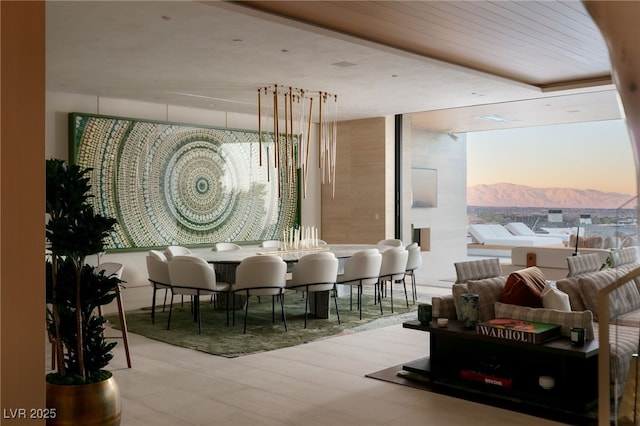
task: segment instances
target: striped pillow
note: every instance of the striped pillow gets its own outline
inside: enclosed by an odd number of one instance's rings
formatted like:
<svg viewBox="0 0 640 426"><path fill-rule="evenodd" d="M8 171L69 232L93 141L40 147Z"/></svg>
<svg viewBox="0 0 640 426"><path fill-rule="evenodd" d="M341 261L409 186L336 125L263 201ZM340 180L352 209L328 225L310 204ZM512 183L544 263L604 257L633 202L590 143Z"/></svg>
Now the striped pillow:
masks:
<svg viewBox="0 0 640 426"><path fill-rule="evenodd" d="M598 321L597 311L598 307L598 294L601 289L615 282L623 274L615 269L608 269L592 274L582 275L579 280L582 288L582 297L585 307L593 312L595 322ZM640 293L634 281L630 281L609 294L609 312L611 317L617 316L636 309L640 306Z"/></svg>
<svg viewBox="0 0 640 426"><path fill-rule="evenodd" d="M472 280L467 282L468 293L478 294L479 298L479 321L486 321L495 318L494 307L495 302L500 301L507 278L506 276L500 276L502 277L489 278L481 280Z"/></svg>
<svg viewBox="0 0 640 426"><path fill-rule="evenodd" d="M571 327L585 328L586 332L586 338L590 340L594 340L593 314L589 311L563 311L551 309L539 308L533 308L496 302L495 305L495 314L497 318L508 318L529 321L553 324L557 324L561 326L561 334L564 336L569 336Z"/></svg>

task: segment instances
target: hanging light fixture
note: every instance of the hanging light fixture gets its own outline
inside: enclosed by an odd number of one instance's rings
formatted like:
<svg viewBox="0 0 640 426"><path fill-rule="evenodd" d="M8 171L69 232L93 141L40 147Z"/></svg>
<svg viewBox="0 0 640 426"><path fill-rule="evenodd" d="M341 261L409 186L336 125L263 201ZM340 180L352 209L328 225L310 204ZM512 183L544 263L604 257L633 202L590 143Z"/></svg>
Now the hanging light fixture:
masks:
<svg viewBox="0 0 640 426"><path fill-rule="evenodd" d="M300 171L303 195L306 199L310 152L312 148L311 125L315 114L317 118L317 136L318 164L323 184L328 183L332 184L332 192L335 196L335 176L337 125L337 95L322 91L314 92L289 86L269 85L258 89L258 114L259 164L263 166L263 144L270 140L269 133L272 133L274 146L273 165L278 171L278 179L285 179L285 183L293 182L298 169ZM265 148L266 156L268 152Z"/></svg>

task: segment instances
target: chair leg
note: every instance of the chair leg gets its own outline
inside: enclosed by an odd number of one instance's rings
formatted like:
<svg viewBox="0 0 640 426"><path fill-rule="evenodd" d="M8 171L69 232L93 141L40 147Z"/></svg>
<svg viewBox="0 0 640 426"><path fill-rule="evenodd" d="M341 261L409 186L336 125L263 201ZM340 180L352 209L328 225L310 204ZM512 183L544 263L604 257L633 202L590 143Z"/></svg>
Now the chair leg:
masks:
<svg viewBox="0 0 640 426"><path fill-rule="evenodd" d="M169 288L165 288L165 293L163 303L163 312L165 312L166 305L166 301Z"/></svg>
<svg viewBox="0 0 640 426"><path fill-rule="evenodd" d="M357 291L357 303L359 311L359 315L361 321L362 319L362 294L363 290L361 282L358 284ZM375 301L375 297L374 295L374 299Z"/></svg>
<svg viewBox="0 0 640 426"><path fill-rule="evenodd" d="M404 276L403 275L402 281L404 289L406 303L406 307L409 308L407 293L406 285L406 281Z"/></svg>
<svg viewBox="0 0 640 426"><path fill-rule="evenodd" d="M249 304L249 296L247 293L247 297L245 309L244 326L243 334L246 334L247 325L247 321Z"/></svg>
<svg viewBox="0 0 640 426"><path fill-rule="evenodd" d="M173 297L174 296L173 291L171 295L170 305L170 309L168 319L167 330L171 329L170 328L170 324L172 315Z"/></svg>
<svg viewBox="0 0 640 426"><path fill-rule="evenodd" d="M341 323L339 314L338 303L337 299L338 297L337 292L337 288L334 284L334 299L336 311L336 314L339 326Z"/></svg>
<svg viewBox="0 0 640 426"><path fill-rule="evenodd" d="M236 293L234 292L233 294L232 301L234 305L234 308L232 314L232 325L235 326L235 314L236 308L235 310L236 297Z"/></svg>
<svg viewBox="0 0 640 426"><path fill-rule="evenodd" d="M393 296L393 288L394 280L392 276L389 282L390 286L390 292L391 308L391 312L394 313ZM385 284L385 291L386 289L386 282Z"/></svg>
<svg viewBox="0 0 640 426"><path fill-rule="evenodd" d="M198 328L198 334L202 334L201 331L201 321L200 300L200 290L197 290L197 294L195 297L194 314L197 318Z"/></svg>
<svg viewBox="0 0 640 426"><path fill-rule="evenodd" d="M275 324L275 295L272 295L272 324Z"/></svg>
<svg viewBox="0 0 640 426"><path fill-rule="evenodd" d="M226 295L226 325L228 328L229 324L229 304L230 302L229 293L227 290Z"/></svg>
<svg viewBox="0 0 640 426"><path fill-rule="evenodd" d="M307 327L308 307L309 301L309 297L306 297L305 300L305 311L304 326L305 330ZM317 301L317 297L315 297L313 302ZM308 285L307 287L307 296L308 294ZM314 311L317 312L317 311L318 310Z"/></svg>
<svg viewBox="0 0 640 426"><path fill-rule="evenodd" d="M155 322L155 316L156 298L157 288L155 284L153 284L153 288L152 305L151 315L152 323L153 325Z"/></svg>
<svg viewBox="0 0 640 426"><path fill-rule="evenodd" d="M412 271L411 273L412 285L412 289L414 296L414 304L417 300L417 288L415 275L415 271Z"/></svg>
<svg viewBox="0 0 640 426"><path fill-rule="evenodd" d="M285 312L284 307L284 294L282 290L281 291L280 296L281 308L281 312L283 323L284 323L285 331L288 331L288 329Z"/></svg>
<svg viewBox="0 0 640 426"><path fill-rule="evenodd" d="M353 309L352 304L352 300L353 286L350 286L350 311L354 310Z"/></svg>
<svg viewBox="0 0 640 426"><path fill-rule="evenodd" d="M379 301L380 311L381 315L383 315L383 311L381 299L382 297L381 286L378 286L378 290L377 288Z"/></svg>
<svg viewBox="0 0 640 426"><path fill-rule="evenodd" d="M120 291L119 286L116 288L117 296L116 295L118 309L120 324L122 332L123 345L124 345L126 357L128 368L132 367L128 341L128 332L124 309Z"/></svg>

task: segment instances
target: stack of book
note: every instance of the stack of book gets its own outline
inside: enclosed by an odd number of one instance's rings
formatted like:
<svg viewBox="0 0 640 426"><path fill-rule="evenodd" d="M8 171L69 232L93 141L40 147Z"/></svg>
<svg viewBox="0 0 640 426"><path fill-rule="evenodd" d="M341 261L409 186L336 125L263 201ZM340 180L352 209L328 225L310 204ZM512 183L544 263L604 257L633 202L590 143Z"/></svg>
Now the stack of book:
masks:
<svg viewBox="0 0 640 426"><path fill-rule="evenodd" d="M560 336L560 326L555 324L551 324L527 321L505 318L498 318L476 324L476 333L480 335L501 339L526 343L541 344Z"/></svg>

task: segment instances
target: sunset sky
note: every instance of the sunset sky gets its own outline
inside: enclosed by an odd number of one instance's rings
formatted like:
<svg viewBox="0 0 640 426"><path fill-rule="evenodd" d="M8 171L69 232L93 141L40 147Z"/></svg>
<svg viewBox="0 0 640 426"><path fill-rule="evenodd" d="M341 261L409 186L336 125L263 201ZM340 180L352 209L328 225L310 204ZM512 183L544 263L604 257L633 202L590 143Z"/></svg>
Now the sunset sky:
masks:
<svg viewBox="0 0 640 426"><path fill-rule="evenodd" d="M536 187L563 187L581 189L589 189L635 195L637 191L635 164L630 138L625 122L620 120L520 129L467 133L467 186L505 182Z"/></svg>

